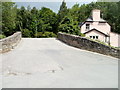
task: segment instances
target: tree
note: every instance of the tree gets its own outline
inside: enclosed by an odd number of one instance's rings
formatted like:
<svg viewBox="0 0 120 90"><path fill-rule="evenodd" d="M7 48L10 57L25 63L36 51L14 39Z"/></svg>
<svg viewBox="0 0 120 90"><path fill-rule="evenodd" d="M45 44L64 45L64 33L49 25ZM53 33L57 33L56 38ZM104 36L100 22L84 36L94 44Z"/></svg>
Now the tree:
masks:
<svg viewBox="0 0 120 90"><path fill-rule="evenodd" d="M79 4L74 4L76 5L72 5L74 6L70 9L68 10L71 12L69 12L72 17L74 21L78 21L80 19L78 18L80 13L80 9Z"/></svg>
<svg viewBox="0 0 120 90"><path fill-rule="evenodd" d="M56 15L53 11L48 8L44 7L41 8L41 10L39 10L34 7L31 9L29 5L27 8L27 9L26 11L25 7L22 6L20 9L17 9L17 27L18 25L17 31L18 29L22 31L24 30L28 32L28 29L31 35L31 37L37 37L37 33L41 32L45 32L47 31L51 32L55 32L56 29L53 27L55 27ZM24 34L23 35L24 37Z"/></svg>
<svg viewBox="0 0 120 90"><path fill-rule="evenodd" d="M60 32L70 33L71 34L80 35L79 31L80 29L78 27L78 22L73 21L72 17L70 16L65 16L64 18L60 23L58 28Z"/></svg>
<svg viewBox="0 0 120 90"><path fill-rule="evenodd" d="M66 7L66 2L63 0L62 4L61 5L57 15L56 28L56 32L60 31L58 30L59 24L66 15L67 17L68 12L67 5Z"/></svg>
<svg viewBox="0 0 120 90"><path fill-rule="evenodd" d="M31 13L36 16L38 15L38 9L37 11L36 7L34 7L31 9Z"/></svg>
<svg viewBox="0 0 120 90"><path fill-rule="evenodd" d="M2 2L0 2L0 35L3 36L2 27Z"/></svg>
<svg viewBox="0 0 120 90"><path fill-rule="evenodd" d="M12 34L17 30L15 30L16 26L16 8L15 3L11 2L2 2L2 27L3 33L7 36L11 35Z"/></svg>
<svg viewBox="0 0 120 90"><path fill-rule="evenodd" d="M112 31L120 34L120 24L119 26L120 20L120 1L118 2L92 2L88 4L84 4L80 6L81 5L77 4L73 5L73 7L68 9L65 1L63 1L57 14L52 11L51 9L44 7L40 8L42 9L37 9L36 7L30 8L32 7L28 6L27 9L23 6L21 8L17 8L13 2L3 2L1 7L2 7L0 11L0 17L2 14L2 19L0 19L0 25L2 25L2 32L0 32L0 34L4 34L0 37L8 36L12 34L17 31L22 31L23 36L26 37L51 37L56 35L59 31L68 33L73 34L80 35L79 30L80 32L79 26L78 28L79 23L84 22L90 15L92 10L95 9L100 9L102 14L101 17L106 20L108 21L112 28Z"/></svg>
<svg viewBox="0 0 120 90"><path fill-rule="evenodd" d="M67 15L68 11L66 4L67 3L63 0L62 5L61 3L60 10L58 12L58 19L57 17L59 23L66 15Z"/></svg>
<svg viewBox="0 0 120 90"><path fill-rule="evenodd" d="M22 36L25 37L31 37L31 32L27 29L21 29L22 33Z"/></svg>
<svg viewBox="0 0 120 90"><path fill-rule="evenodd" d="M45 30L45 31L54 32L55 33L56 32L56 29L55 30L56 14L51 10L49 8L43 7L41 8L41 10L39 11L39 25L37 26L42 27L42 30L41 31ZM44 24L43 23L44 23ZM42 25L42 26L41 26ZM39 31L40 31L40 30Z"/></svg>

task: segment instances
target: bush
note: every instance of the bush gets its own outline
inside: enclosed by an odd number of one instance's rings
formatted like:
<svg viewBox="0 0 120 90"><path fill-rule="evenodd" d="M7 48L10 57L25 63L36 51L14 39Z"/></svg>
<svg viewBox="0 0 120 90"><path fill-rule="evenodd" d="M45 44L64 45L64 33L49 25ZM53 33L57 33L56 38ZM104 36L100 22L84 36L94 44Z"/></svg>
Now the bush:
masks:
<svg viewBox="0 0 120 90"><path fill-rule="evenodd" d="M80 32L79 36L84 37L85 37L85 34L81 33Z"/></svg>
<svg viewBox="0 0 120 90"><path fill-rule="evenodd" d="M52 33L54 32L49 32L45 31L47 32L38 32L37 35L38 38L47 38L52 37L56 37L56 34Z"/></svg>
<svg viewBox="0 0 120 90"><path fill-rule="evenodd" d="M80 29L78 26L78 22L73 20L71 16L65 16L61 22L59 23L58 30L61 32L72 34L77 35L79 35L80 31L79 33Z"/></svg>
<svg viewBox="0 0 120 90"><path fill-rule="evenodd" d="M6 36L2 34L0 34L0 39L7 37Z"/></svg>
<svg viewBox="0 0 120 90"><path fill-rule="evenodd" d="M25 37L31 37L31 32L27 29L23 29L21 30L22 32L22 36Z"/></svg>

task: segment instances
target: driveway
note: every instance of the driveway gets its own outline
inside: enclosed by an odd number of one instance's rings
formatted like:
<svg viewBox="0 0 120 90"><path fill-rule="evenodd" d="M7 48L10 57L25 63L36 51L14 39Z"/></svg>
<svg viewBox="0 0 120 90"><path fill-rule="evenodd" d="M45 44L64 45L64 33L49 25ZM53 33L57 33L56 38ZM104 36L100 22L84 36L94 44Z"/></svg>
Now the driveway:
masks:
<svg viewBox="0 0 120 90"><path fill-rule="evenodd" d="M118 59L112 57L99 54L79 49L69 46L54 38L22 38L21 42L19 44L16 48L9 52L1 55L2 59L2 68L0 68L0 72L3 72L3 77L0 73L0 77L2 77L2 86L4 88L118 88Z"/></svg>

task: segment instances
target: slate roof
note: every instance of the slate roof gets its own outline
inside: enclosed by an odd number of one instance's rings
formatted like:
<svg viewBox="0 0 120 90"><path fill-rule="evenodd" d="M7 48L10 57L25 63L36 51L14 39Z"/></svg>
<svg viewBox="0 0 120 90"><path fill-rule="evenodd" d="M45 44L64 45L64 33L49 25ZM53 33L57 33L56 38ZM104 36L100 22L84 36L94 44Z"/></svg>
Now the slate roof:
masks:
<svg viewBox="0 0 120 90"><path fill-rule="evenodd" d="M92 17L89 17L89 19L88 17L86 21L90 21L94 22ZM105 22L107 21L101 18L100 19L98 22Z"/></svg>
<svg viewBox="0 0 120 90"><path fill-rule="evenodd" d="M79 26L81 26L86 22L95 22L97 21L93 21L93 19L94 18L91 17L87 18L85 22L79 23ZM108 22L107 21L101 18L100 18L99 22L98 20L97 22L104 23Z"/></svg>
<svg viewBox="0 0 120 90"><path fill-rule="evenodd" d="M90 17L85 20L87 21L89 21L92 22L90 21L94 22L93 21L92 17Z"/></svg>

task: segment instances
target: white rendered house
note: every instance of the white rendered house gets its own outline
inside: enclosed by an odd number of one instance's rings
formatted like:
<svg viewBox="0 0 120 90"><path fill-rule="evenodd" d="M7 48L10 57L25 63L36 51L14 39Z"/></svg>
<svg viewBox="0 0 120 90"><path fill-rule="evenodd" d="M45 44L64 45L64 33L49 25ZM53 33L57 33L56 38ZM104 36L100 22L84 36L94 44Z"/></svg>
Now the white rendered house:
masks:
<svg viewBox="0 0 120 90"><path fill-rule="evenodd" d="M81 33L85 34L85 36L90 38L93 39L98 40L102 42L104 42L111 45L115 47L120 47L120 42L118 42L118 40L120 37L120 35L115 33L111 32L111 27L107 22L107 21L102 19L100 16L100 10L96 9L95 9L93 10L92 11L92 16L88 18L85 22L81 23L80 28L81 26Z"/></svg>

